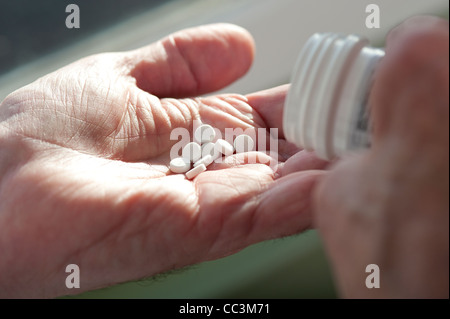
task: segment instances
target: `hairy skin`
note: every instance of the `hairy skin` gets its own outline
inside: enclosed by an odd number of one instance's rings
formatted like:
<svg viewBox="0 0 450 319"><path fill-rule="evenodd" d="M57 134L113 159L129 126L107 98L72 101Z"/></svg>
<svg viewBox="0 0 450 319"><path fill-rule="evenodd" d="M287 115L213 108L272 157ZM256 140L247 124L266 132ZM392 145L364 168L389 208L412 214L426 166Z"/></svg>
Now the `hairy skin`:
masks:
<svg viewBox="0 0 450 319"><path fill-rule="evenodd" d="M233 95L194 97L222 88L244 74L250 66L254 52L253 40L245 30L232 25L220 24L181 31L147 47L128 52L101 54L85 58L41 78L9 95L0 105L0 297L51 297L76 293L149 276L179 267L226 256L256 242L300 232L311 225L310 202L311 190L326 163L315 158L293 159L287 167L296 167L295 172L283 173L283 161L299 150L284 141L281 126L281 113L287 86L245 96ZM280 128L279 155L281 161L276 180L273 168L263 164L245 164L245 156L233 156L223 164L215 164L191 182L183 176L171 174L168 168L170 147L176 142L169 139L171 130L178 127L191 128L194 120L200 120L222 130L226 128ZM70 290L65 287L65 266L74 263L81 268L81 289ZM269 156L260 152L261 160Z"/></svg>

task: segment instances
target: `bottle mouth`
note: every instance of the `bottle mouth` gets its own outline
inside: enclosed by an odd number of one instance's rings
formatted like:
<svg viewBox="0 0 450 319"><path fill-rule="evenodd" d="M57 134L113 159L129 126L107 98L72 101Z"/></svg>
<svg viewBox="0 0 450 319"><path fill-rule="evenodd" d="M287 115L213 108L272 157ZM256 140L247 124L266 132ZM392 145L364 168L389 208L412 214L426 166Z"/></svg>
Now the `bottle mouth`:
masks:
<svg viewBox="0 0 450 319"><path fill-rule="evenodd" d="M364 99L368 90L367 83L372 76L374 64L385 53L381 50L366 47L368 40L354 35L347 35L328 33L316 33L308 39L300 54L293 71L290 87L285 102L283 117L283 126L286 139L300 147L310 150L315 150L319 157L327 159L340 155L347 150L357 148L351 137L355 115L361 107L365 108ZM359 142L364 143L363 139Z"/></svg>

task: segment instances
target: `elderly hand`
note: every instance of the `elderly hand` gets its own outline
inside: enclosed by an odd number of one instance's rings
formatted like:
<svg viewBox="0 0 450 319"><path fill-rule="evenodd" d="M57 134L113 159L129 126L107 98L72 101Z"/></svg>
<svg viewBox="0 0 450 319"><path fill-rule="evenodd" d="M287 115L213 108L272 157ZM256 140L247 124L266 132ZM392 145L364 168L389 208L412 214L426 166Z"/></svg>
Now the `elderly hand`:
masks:
<svg viewBox="0 0 450 319"><path fill-rule="evenodd" d="M9 95L0 106L0 297L51 297L84 291L149 276L175 268L228 255L258 241L292 234L307 229L311 225L310 204L311 190L325 163L302 151L277 172L277 181L272 167L261 163L247 164L245 156L234 156L227 163L213 165L192 181L168 171L169 152L175 141L170 140L171 130L181 127L191 130L193 121L198 120L221 130L228 128L279 128L279 159L283 161L298 150L284 141L281 126L282 108L286 91L286 86L248 95L227 95L196 97L223 87L240 77L248 70L254 55L253 39L245 30L233 25L218 24L181 31L147 47L128 52L100 54L83 59L47 75ZM65 266L76 263L81 269L81 289L66 289ZM269 155L259 152L259 157L263 163Z"/></svg>

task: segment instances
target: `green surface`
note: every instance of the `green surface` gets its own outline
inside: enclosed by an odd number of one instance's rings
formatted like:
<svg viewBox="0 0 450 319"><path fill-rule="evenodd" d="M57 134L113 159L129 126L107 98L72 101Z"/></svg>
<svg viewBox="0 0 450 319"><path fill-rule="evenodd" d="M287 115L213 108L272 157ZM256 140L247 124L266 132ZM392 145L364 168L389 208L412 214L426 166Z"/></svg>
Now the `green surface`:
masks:
<svg viewBox="0 0 450 319"><path fill-rule="evenodd" d="M335 298L336 295L329 269L319 238L315 231L309 231L299 235L261 243L251 246L236 254L219 260L204 263L142 281L123 284L66 298Z"/></svg>

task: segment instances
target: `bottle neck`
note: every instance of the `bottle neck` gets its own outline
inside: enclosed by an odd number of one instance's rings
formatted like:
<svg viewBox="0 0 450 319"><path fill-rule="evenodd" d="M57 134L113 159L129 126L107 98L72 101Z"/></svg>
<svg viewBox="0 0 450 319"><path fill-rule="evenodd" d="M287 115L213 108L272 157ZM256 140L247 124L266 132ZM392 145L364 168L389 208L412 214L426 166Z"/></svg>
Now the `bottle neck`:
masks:
<svg viewBox="0 0 450 319"><path fill-rule="evenodd" d="M334 156L341 156L350 151L362 149L370 147L371 141L371 128L370 111L368 107L369 98L374 78L376 66L384 55L384 51L379 49L368 47L364 47L353 61L348 73L344 80L344 84L342 88L342 93L337 103L337 110L332 131L332 152Z"/></svg>
<svg viewBox="0 0 450 319"><path fill-rule="evenodd" d="M314 35L308 40L298 58L292 77L291 85L286 99L283 117L284 132L287 140L301 147L311 150L315 150L320 157L327 159L342 155L349 150L359 149L370 145L369 123L367 108L368 97L375 67L380 59L385 53L381 50L367 47L368 40L352 35L347 36L327 33Z"/></svg>

